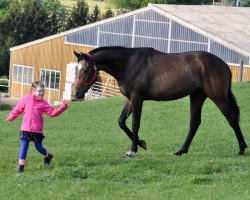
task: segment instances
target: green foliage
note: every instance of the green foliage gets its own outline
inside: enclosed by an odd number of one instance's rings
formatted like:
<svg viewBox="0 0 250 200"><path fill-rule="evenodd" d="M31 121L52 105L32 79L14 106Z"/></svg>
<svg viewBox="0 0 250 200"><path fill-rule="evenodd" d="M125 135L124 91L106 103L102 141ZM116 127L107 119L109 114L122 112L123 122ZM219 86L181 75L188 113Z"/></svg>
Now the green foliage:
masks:
<svg viewBox="0 0 250 200"><path fill-rule="evenodd" d="M103 18L104 19L106 19L114 16L114 14L111 9L109 9L104 13Z"/></svg>
<svg viewBox="0 0 250 200"><path fill-rule="evenodd" d="M3 42L7 39L5 38L11 38L12 42L9 44L16 44L15 40L16 41L20 40L19 31L20 33L22 27L20 27L22 22L21 13L22 13L21 8L21 6L18 0L13 0L10 5L8 12L5 17L0 23L0 31L1 29L0 36L1 36L0 41Z"/></svg>
<svg viewBox="0 0 250 200"><path fill-rule="evenodd" d="M48 34L49 35L55 34L57 33L65 30L66 23L66 19L68 15L68 13L65 7L61 4L59 0L44 0L43 3L43 5L47 14L48 14L48 25L50 28Z"/></svg>
<svg viewBox="0 0 250 200"><path fill-rule="evenodd" d="M3 121L10 111L0 111L1 128L0 141L1 170L0 177L0 193L1 199L66 199L107 200L115 199L124 200L128 199L147 200L177 200L189 199L210 200L233 199L250 200L250 150L246 148L246 154L242 156L237 156L238 145L232 129L216 106L208 99L205 103L202 111L202 122L190 148L189 153L177 158L173 153L179 149L184 141L189 128L189 98L167 102L145 101L143 108L140 132L140 138L146 140L148 148L146 151L139 149L135 158L126 158L124 155L132 143L119 127L117 120L122 109L124 97L116 97L103 100L98 100L78 102L71 102L67 111L60 116L55 118L45 117L45 139L43 143L47 149L54 154L54 158L50 166L43 166L43 158L36 150L33 143L30 144L25 172L20 175L15 175L15 168L17 164L19 148L19 139L20 117L10 124ZM240 124L247 143L250 144L250 108L249 103L250 83L239 83L231 85L241 110L241 120ZM131 128L131 116L126 124Z"/></svg>
<svg viewBox="0 0 250 200"><path fill-rule="evenodd" d="M9 110L13 107L11 106L10 106L7 104L3 103L2 98L4 98L8 96L9 96L9 94L5 94L3 93L8 93L9 90L8 85L9 82L7 77L6 76L2 76L1 78L0 76L0 92L3 92L1 93L0 94L0 111L3 110Z"/></svg>
<svg viewBox="0 0 250 200"><path fill-rule="evenodd" d="M10 2L10 0L0 0L0 22L2 20L5 15L6 11L7 12Z"/></svg>
<svg viewBox="0 0 250 200"><path fill-rule="evenodd" d="M246 7L250 7L250 0L246 0L244 6Z"/></svg>
<svg viewBox="0 0 250 200"><path fill-rule="evenodd" d="M48 15L45 10L40 0L26 0L24 4L23 5L23 12L21 12L20 17L20 24L18 24L20 28L20 32L18 33L20 37L20 39L18 42L24 43L45 37L50 28L48 22ZM14 28L14 27L15 26L11 27Z"/></svg>
<svg viewBox="0 0 250 200"><path fill-rule="evenodd" d="M12 106L8 104L5 104L0 102L0 111L2 111L11 110L12 108Z"/></svg>
<svg viewBox="0 0 250 200"><path fill-rule="evenodd" d="M100 20L101 19L101 15L99 7L96 5L95 6L90 16L90 23L92 23Z"/></svg>
<svg viewBox="0 0 250 200"><path fill-rule="evenodd" d="M77 4L73 6L71 13L70 12L70 17L68 22L67 29L75 28L76 27L86 25L88 23L89 13L89 7L85 0L77 0Z"/></svg>
<svg viewBox="0 0 250 200"><path fill-rule="evenodd" d="M0 3L0 9L5 9L9 6L10 2L10 0L1 0Z"/></svg>
<svg viewBox="0 0 250 200"><path fill-rule="evenodd" d="M111 10L109 10L102 16L99 8L96 4L91 13L89 11L89 7L85 0L77 0L77 4L73 6L72 10L71 11L70 16L67 23L67 29L69 29L81 26L98 21L102 19L103 18L108 18L115 15L113 13Z"/></svg>
<svg viewBox="0 0 250 200"><path fill-rule="evenodd" d="M212 2L211 0L112 0L113 4L117 6L115 7L131 10L133 10L144 7L148 5L148 3L166 4L176 4L193 5L210 4L211 6Z"/></svg>
<svg viewBox="0 0 250 200"><path fill-rule="evenodd" d="M192 5L199 5L206 4L211 5L213 2L210 0L175 0L174 3L177 4Z"/></svg>
<svg viewBox="0 0 250 200"><path fill-rule="evenodd" d="M6 0L5 1L1 1L0 6L0 75L8 75L9 73L9 48L13 45L15 44L13 39L11 35L9 35L9 32L11 24L16 20L14 13L20 14L19 13L20 9L18 9L19 2L14 0L13 1L13 3L9 3L11 2ZM17 28L15 26L14 30L15 32Z"/></svg>
<svg viewBox="0 0 250 200"><path fill-rule="evenodd" d="M99 9L96 5L91 13L89 13L89 8L87 3L83 0L78 0L76 6L73 7L71 13L68 13L65 7L61 4L59 0L1 0L0 3L0 75L5 75L9 74L9 48L32 41L70 29L100 20L102 17ZM113 16L111 12L105 17Z"/></svg>
<svg viewBox="0 0 250 200"><path fill-rule="evenodd" d="M8 37L6 40L3 40L3 36L2 38L0 33L0 75L8 75L9 73L9 48L14 45L11 44L13 44L11 38Z"/></svg>
<svg viewBox="0 0 250 200"><path fill-rule="evenodd" d="M61 5L59 0L27 0L23 1L19 0L15 0L9 1L6 0L0 3L1 8L3 7L5 10L3 18L0 17L0 75L5 75L9 74L9 48L38 39L57 33L61 31L65 30L66 9Z"/></svg>
<svg viewBox="0 0 250 200"><path fill-rule="evenodd" d="M48 16L43 7L40 0L32 0L22 1L14 0L10 3L8 11L3 19L0 23L0 42L1 46L0 51L0 60L1 60L0 64L1 70L0 75L4 75L8 74L9 58L9 48L13 46L21 44L37 39L41 38L47 35L50 29L50 28L47 22Z"/></svg>

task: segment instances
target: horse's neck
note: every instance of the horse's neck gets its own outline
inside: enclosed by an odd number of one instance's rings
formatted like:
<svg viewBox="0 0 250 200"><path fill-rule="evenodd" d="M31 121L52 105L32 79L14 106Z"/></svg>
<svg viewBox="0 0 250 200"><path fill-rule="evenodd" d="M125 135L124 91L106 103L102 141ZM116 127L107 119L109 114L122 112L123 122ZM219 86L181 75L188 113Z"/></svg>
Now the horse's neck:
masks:
<svg viewBox="0 0 250 200"><path fill-rule="evenodd" d="M119 70L117 66L109 64L97 64L97 66L96 66L98 71L100 70L104 71L112 76L119 82L120 76L121 71Z"/></svg>
<svg viewBox="0 0 250 200"><path fill-rule="evenodd" d="M106 51L101 51L103 52L99 52L94 56L95 58L96 66L98 70L102 70L111 75L119 82L119 78L121 74L125 68L125 66L131 55L129 54L122 54L121 52L113 51L112 52Z"/></svg>

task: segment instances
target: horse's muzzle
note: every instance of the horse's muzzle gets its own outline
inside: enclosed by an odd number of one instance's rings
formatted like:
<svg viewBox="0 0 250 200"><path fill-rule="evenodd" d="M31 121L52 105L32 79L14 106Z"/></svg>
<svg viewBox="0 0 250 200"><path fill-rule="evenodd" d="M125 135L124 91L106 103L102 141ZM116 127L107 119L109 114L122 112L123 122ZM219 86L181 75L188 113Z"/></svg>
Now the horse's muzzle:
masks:
<svg viewBox="0 0 250 200"><path fill-rule="evenodd" d="M80 88L75 94L75 99L78 100L84 100L85 96L85 93L88 91L82 88Z"/></svg>

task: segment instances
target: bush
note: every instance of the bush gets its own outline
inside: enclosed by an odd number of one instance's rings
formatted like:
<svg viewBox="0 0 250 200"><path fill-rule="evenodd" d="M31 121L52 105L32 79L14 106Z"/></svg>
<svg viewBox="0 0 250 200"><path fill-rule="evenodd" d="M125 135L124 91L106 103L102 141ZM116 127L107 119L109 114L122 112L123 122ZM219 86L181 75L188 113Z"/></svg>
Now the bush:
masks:
<svg viewBox="0 0 250 200"><path fill-rule="evenodd" d="M10 110L12 109L12 106L7 104L1 103L0 104L0 109L1 111Z"/></svg>
<svg viewBox="0 0 250 200"><path fill-rule="evenodd" d="M6 86L8 86L8 80L6 79L7 80L1 79L0 80L0 85L4 85L4 86L0 86L0 92L8 92L8 87L3 87Z"/></svg>

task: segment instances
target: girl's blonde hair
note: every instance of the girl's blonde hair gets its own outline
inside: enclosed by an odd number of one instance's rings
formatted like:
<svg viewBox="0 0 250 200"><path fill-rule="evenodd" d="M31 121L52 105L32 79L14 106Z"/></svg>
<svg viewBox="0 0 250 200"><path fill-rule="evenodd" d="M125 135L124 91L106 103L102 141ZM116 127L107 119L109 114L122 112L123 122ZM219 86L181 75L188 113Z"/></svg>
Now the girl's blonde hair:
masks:
<svg viewBox="0 0 250 200"><path fill-rule="evenodd" d="M43 82L41 81L35 81L33 82L32 83L31 88L31 92L29 93L32 93L38 86L44 88L45 87Z"/></svg>

